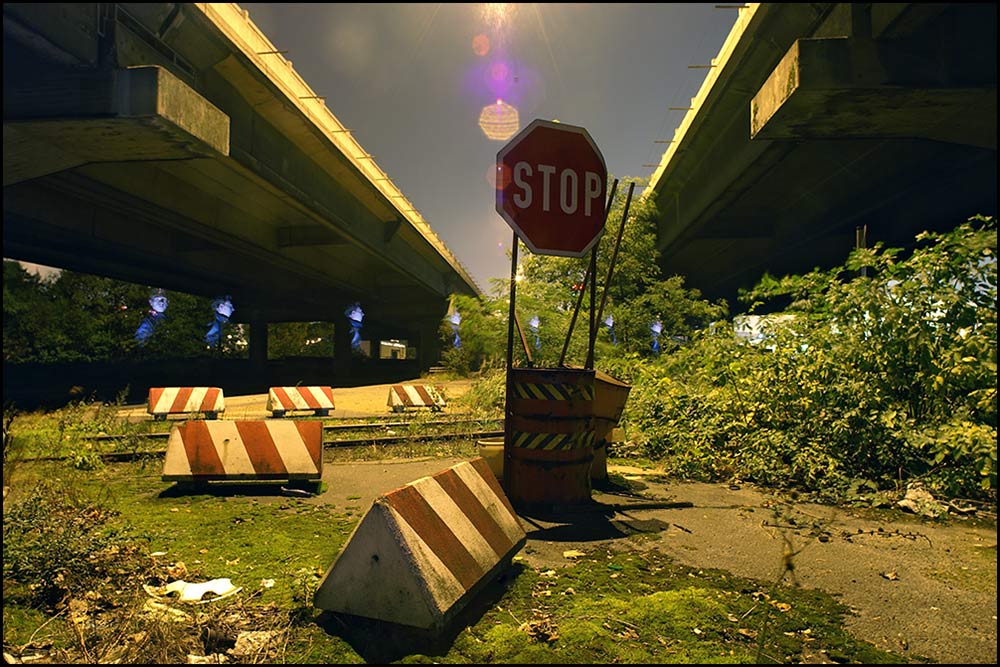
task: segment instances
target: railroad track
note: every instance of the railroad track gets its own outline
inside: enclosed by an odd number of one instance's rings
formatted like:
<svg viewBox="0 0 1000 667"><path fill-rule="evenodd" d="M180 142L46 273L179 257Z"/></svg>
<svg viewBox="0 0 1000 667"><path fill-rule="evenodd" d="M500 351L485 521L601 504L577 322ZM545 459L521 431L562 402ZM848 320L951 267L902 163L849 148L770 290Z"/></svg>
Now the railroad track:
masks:
<svg viewBox="0 0 1000 667"><path fill-rule="evenodd" d="M499 429L456 432L408 434L404 435L374 435L392 428L405 428L417 423L423 426L451 426L473 423L502 423L502 418L482 420L469 419L463 420L440 420L425 422L372 422L360 424L343 424L323 425L324 434L351 431L367 432L372 435L354 435L349 438L324 438L323 443L324 449L334 449L380 445L393 445L433 441L450 441L468 439L480 439L503 436L504 431ZM103 452L96 455L106 462L127 462L147 458L162 458L164 451L135 451L131 452ZM118 441L131 438L150 439L165 439L169 437L169 431L160 433L99 435L84 436L80 439L94 441ZM72 458L69 456L22 458L21 462L63 461Z"/></svg>

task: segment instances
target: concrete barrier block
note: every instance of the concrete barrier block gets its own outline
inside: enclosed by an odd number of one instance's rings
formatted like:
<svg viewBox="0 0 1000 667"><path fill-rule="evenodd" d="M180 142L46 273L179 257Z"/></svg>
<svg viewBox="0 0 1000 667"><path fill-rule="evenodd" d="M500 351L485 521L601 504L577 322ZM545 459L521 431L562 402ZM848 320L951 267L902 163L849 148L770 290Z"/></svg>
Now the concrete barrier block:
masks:
<svg viewBox="0 0 1000 667"><path fill-rule="evenodd" d="M162 476L163 481L201 482L231 480L320 480L322 471L322 423L318 421L210 421L192 420L174 427L169 437Z"/></svg>
<svg viewBox="0 0 1000 667"><path fill-rule="evenodd" d="M390 387L387 404L393 412L402 412L409 408L428 408L434 411L439 411L446 407L446 402L440 388L430 385L397 384Z"/></svg>
<svg viewBox="0 0 1000 667"><path fill-rule="evenodd" d="M479 458L450 467L432 476L422 478L377 498L321 581L313 600L317 608L440 632L474 595L511 564L512 556L526 543L526 533L486 460Z"/></svg>
<svg viewBox="0 0 1000 667"><path fill-rule="evenodd" d="M327 416L335 407L331 386L297 386L295 387L271 387L269 390L266 409L275 417L280 417L291 411L312 411L318 416Z"/></svg>
<svg viewBox="0 0 1000 667"><path fill-rule="evenodd" d="M215 419L225 410L223 389L216 387L161 387L149 389L147 407L148 413L153 416L154 420L163 420L169 415L181 414L196 415L200 413L204 414L207 419Z"/></svg>

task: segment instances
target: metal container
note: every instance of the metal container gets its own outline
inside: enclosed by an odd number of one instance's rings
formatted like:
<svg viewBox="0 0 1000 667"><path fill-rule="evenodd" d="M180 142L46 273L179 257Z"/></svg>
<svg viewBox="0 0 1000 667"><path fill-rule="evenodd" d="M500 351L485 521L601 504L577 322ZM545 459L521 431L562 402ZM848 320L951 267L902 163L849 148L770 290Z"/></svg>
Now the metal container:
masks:
<svg viewBox="0 0 1000 667"><path fill-rule="evenodd" d="M491 438L481 439L477 441L480 457L484 458L489 466L495 477L499 480L503 479L504 437Z"/></svg>
<svg viewBox="0 0 1000 667"><path fill-rule="evenodd" d="M607 479L607 446L610 434L618 424L630 392L631 386L599 370L595 374L595 392L593 404L594 426L594 460L591 469L591 478L602 480Z"/></svg>
<svg viewBox="0 0 1000 667"><path fill-rule="evenodd" d="M591 464L593 460L595 371L580 369L511 368L508 372L507 404L505 425L504 488L513 505L524 507L575 504L589 501L591 496Z"/></svg>

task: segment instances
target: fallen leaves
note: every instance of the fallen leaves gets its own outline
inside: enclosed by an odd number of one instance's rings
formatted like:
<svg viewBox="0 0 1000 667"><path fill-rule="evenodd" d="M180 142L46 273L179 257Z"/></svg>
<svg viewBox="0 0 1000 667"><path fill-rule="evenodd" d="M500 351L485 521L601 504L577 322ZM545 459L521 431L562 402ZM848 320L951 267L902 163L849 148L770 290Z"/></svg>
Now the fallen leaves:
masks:
<svg viewBox="0 0 1000 667"><path fill-rule="evenodd" d="M548 614L541 614L536 611L536 618L524 622L519 626L518 630L526 633L535 641L547 643L555 642L559 637L557 629L551 618Z"/></svg>

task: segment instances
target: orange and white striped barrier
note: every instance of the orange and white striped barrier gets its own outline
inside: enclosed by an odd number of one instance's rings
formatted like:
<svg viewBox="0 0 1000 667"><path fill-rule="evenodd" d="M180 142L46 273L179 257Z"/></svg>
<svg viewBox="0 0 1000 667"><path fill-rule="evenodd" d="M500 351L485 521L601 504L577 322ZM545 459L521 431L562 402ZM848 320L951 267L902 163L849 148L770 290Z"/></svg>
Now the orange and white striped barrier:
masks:
<svg viewBox="0 0 1000 667"><path fill-rule="evenodd" d="M162 476L163 481L201 482L227 480L320 480L322 471L322 423L318 421L234 421L224 420L214 421L192 420L174 427L168 439Z"/></svg>
<svg viewBox="0 0 1000 667"><path fill-rule="evenodd" d="M165 420L168 415L179 414L186 414L195 415L202 412L206 419L216 419L225 409L223 392L221 388L215 387L162 387L149 389L148 398L148 413L152 415L154 420Z"/></svg>
<svg viewBox="0 0 1000 667"><path fill-rule="evenodd" d="M524 545L527 537L515 512L486 461L478 458L455 465L432 476L424 477L376 498L319 584L313 599L317 608L350 615L367 617L439 632L484 586L509 565L514 554Z"/></svg>
<svg viewBox="0 0 1000 667"><path fill-rule="evenodd" d="M434 411L439 411L446 407L446 403L440 388L428 385L419 385L397 384L390 387L387 405L395 412L402 412L408 408L419 408L426 407Z"/></svg>
<svg viewBox="0 0 1000 667"><path fill-rule="evenodd" d="M295 387L271 387L269 391L266 409L271 412L273 417L280 417L291 411L312 410L316 416L327 416L335 407L331 386L297 386Z"/></svg>

